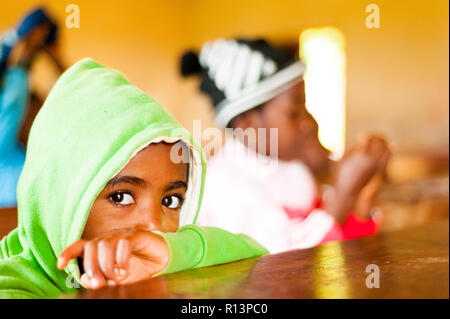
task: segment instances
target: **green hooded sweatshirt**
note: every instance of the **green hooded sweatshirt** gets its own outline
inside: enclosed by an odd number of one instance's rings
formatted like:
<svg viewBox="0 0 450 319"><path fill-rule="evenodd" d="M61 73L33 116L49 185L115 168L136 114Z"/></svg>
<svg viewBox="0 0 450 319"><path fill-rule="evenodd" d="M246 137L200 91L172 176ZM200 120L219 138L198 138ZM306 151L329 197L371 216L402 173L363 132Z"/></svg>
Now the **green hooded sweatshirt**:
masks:
<svg viewBox="0 0 450 319"><path fill-rule="evenodd" d="M183 141L190 149L190 157L188 187L185 201L180 212L180 229L175 233L160 233L168 244L170 255L169 264L160 274L223 263L263 255L268 251L246 235L235 235L220 229L211 227L198 227L194 225L201 203L206 170L204 154L200 146L184 128L158 103L133 85L119 72L105 67L86 57L75 64L62 75L55 85L34 122L29 137L25 164L18 183L18 227L0 241L0 298L54 298L64 293L74 292L79 286L80 271L75 259L63 272L57 269L57 259L64 248L81 237L92 204L107 182L119 172L137 152L151 143Z"/></svg>

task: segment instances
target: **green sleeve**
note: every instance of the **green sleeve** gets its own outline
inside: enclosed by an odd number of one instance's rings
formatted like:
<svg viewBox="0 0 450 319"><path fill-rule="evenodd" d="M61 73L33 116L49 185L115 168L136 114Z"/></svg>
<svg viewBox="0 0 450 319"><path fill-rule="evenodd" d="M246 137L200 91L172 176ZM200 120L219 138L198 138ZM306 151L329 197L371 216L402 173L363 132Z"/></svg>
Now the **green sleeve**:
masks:
<svg viewBox="0 0 450 319"><path fill-rule="evenodd" d="M193 225L189 225L182 227L177 233L162 233L158 232L165 240L169 248L170 256L169 262L166 268L156 275L167 274L189 269L214 265L260 256L269 253L266 249L254 240L247 236L242 234L236 235L222 229L214 227L200 227Z"/></svg>

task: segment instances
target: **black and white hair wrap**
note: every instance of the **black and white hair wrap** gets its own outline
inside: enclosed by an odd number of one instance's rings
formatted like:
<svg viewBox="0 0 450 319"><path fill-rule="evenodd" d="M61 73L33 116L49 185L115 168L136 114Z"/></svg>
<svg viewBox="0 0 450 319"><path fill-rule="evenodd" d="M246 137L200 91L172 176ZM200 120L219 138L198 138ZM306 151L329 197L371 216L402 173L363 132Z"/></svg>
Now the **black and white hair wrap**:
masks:
<svg viewBox="0 0 450 319"><path fill-rule="evenodd" d="M216 123L222 127L226 127L232 119L241 114L264 103L303 80L304 64L300 61L295 59L294 55L287 51L271 46L263 39L253 40L238 39L234 40L220 39L207 43L203 46L198 57L193 51L187 52L181 59L181 73L185 76L195 73L199 73L202 79L200 89L211 97L214 106Z"/></svg>

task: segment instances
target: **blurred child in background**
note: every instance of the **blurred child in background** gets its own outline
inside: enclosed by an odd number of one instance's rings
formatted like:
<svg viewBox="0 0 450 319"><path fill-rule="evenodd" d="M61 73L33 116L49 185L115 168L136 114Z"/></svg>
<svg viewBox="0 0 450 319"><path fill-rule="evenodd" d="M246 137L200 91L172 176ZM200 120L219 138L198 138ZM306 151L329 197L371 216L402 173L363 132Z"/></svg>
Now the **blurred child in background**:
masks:
<svg viewBox="0 0 450 319"><path fill-rule="evenodd" d="M0 41L0 207L16 206L16 188L18 179L23 166L25 155L23 148L18 141L18 136L30 96L30 90L28 81L30 69L39 53L46 51L55 63L62 68L54 53L56 49L57 27L44 10L40 8L33 10L27 14L17 27L6 31ZM36 101L37 96L33 95L32 104Z"/></svg>
<svg viewBox="0 0 450 319"><path fill-rule="evenodd" d="M372 234L377 231L379 220L370 213L391 152L382 136L370 135L362 139L337 163L328 159L328 151L323 148L318 139L318 125L305 107L305 91L303 79L304 64L288 51L273 46L261 39L243 39L229 40L219 39L205 44L198 55L192 51L186 53L181 60L181 72L185 77L196 73L201 79L200 90L211 98L217 124L223 128L230 128L244 132L253 129L266 129L265 136L238 134L236 139L226 141L225 146L209 160L204 204L198 223L202 225L218 226L233 232L245 233L259 241L272 252L311 247L328 241L354 238ZM275 159L271 153L270 128L278 129L277 152ZM325 181L334 185L327 194L322 194L320 184Z"/></svg>

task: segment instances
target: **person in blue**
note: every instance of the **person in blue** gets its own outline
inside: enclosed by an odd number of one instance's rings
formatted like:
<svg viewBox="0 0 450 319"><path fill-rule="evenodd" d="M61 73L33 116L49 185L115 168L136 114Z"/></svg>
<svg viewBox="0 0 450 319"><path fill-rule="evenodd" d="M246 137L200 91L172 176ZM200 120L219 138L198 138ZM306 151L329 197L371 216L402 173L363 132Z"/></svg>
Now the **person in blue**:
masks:
<svg viewBox="0 0 450 319"><path fill-rule="evenodd" d="M18 135L27 106L30 93L28 82L29 70L35 58L40 52L45 51L53 45L57 37L57 26L41 7L33 10L24 17L17 27L7 30L0 39L0 207L9 207L16 206L16 187L25 159L25 150L18 141ZM21 48L20 52L16 56L16 62L12 62L11 58L16 48Z"/></svg>

